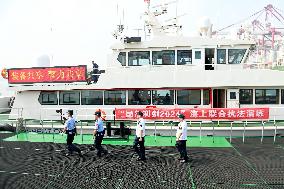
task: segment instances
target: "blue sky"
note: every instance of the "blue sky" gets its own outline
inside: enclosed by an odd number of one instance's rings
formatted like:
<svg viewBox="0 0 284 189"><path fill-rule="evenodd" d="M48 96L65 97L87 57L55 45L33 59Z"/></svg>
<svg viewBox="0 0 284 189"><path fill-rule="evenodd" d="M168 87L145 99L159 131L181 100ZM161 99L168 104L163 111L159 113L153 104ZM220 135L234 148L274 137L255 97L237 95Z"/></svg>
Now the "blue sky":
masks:
<svg viewBox="0 0 284 189"><path fill-rule="evenodd" d="M38 57L45 54L52 56L52 65L67 65L90 64L90 60L94 60L100 65L105 65L107 54L110 54L109 47L114 41L111 34L119 20L117 14L117 2L119 5L119 9L125 8L125 22L128 26L129 30L142 27L140 18L144 8L144 4L143 0L0 0L0 68L23 67L35 66ZM261 9L268 4L272 4L280 9L284 9L284 1L282 0L212 0L179 0L178 9L178 14L188 14L179 20L184 25L184 34L191 34L197 31L198 21L200 17L205 16L210 18L214 29L218 29L233 23L252 14ZM159 0L152 0L153 5L167 1Z"/></svg>

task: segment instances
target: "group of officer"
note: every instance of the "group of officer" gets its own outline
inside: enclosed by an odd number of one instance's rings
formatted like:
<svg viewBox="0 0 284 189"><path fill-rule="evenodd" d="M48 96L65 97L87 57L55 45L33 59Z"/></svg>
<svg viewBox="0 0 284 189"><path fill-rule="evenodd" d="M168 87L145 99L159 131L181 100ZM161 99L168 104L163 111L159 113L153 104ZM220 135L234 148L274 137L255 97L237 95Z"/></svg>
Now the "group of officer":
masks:
<svg viewBox="0 0 284 189"><path fill-rule="evenodd" d="M187 123L183 114L178 115L179 123L177 127L176 138L176 147L180 153L180 157L179 159L181 163L185 163L189 161L186 148L187 134ZM135 152L137 153L138 157L137 161L146 161L145 152L145 121L143 118L143 112L139 111L138 114L138 119L136 129L136 135L133 146ZM76 133L76 127L75 120L73 117L73 111L69 109L67 113L68 117L67 119L66 117L64 131L67 135L67 146L68 152L66 155L68 156L74 152L74 151L78 152L79 156L83 156L81 150L73 144L74 137ZM97 111L94 115L95 115L95 128L93 133L94 141L94 145L97 151L97 156L100 157L102 156L102 152L105 156L108 152L101 146L105 132L103 125L103 120L101 117L101 112Z"/></svg>

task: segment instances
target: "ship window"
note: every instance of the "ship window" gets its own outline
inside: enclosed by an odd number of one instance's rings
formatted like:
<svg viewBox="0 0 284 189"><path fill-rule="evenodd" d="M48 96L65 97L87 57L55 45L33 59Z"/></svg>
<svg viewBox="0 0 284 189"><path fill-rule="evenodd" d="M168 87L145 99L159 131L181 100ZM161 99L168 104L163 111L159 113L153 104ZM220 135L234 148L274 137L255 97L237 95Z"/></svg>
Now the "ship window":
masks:
<svg viewBox="0 0 284 189"><path fill-rule="evenodd" d="M150 90L129 90L128 93L128 104L131 105L150 105L151 103L151 94Z"/></svg>
<svg viewBox="0 0 284 189"><path fill-rule="evenodd" d="M255 92L256 93L255 96L255 103L258 104L279 104L279 90L277 89L256 89Z"/></svg>
<svg viewBox="0 0 284 189"><path fill-rule="evenodd" d="M136 66L149 65L150 63L150 52L148 51L132 51L128 53L128 65L131 66Z"/></svg>
<svg viewBox="0 0 284 189"><path fill-rule="evenodd" d="M58 103L57 92L41 92L38 100L41 105L57 105Z"/></svg>
<svg viewBox="0 0 284 189"><path fill-rule="evenodd" d="M217 64L226 64L226 49L217 49Z"/></svg>
<svg viewBox="0 0 284 189"><path fill-rule="evenodd" d="M178 60L177 64L180 65L188 64L192 64L192 50L178 50L177 53L177 62Z"/></svg>
<svg viewBox="0 0 284 189"><path fill-rule="evenodd" d="M81 104L84 105L103 105L103 91L88 90L84 90L82 91L81 92Z"/></svg>
<svg viewBox="0 0 284 189"><path fill-rule="evenodd" d="M178 90L177 93L177 104L182 105L200 105L201 103L201 90Z"/></svg>
<svg viewBox="0 0 284 189"><path fill-rule="evenodd" d="M230 100L236 100L237 99L236 94L236 92L231 92L229 93L230 95Z"/></svg>
<svg viewBox="0 0 284 189"><path fill-rule="evenodd" d="M201 51L195 51L195 59L199 59L200 61L201 57Z"/></svg>
<svg viewBox="0 0 284 189"><path fill-rule="evenodd" d="M107 105L126 105L126 91L114 90L108 90L110 91L105 91L104 100L104 104Z"/></svg>
<svg viewBox="0 0 284 189"><path fill-rule="evenodd" d="M242 104L253 104L253 90L251 89L240 89L239 92L239 103Z"/></svg>
<svg viewBox="0 0 284 189"><path fill-rule="evenodd" d="M80 92L78 91L64 91L60 92L60 105L80 105Z"/></svg>
<svg viewBox="0 0 284 189"><path fill-rule="evenodd" d="M120 52L117 59L121 64L122 66L126 66L126 52Z"/></svg>
<svg viewBox="0 0 284 189"><path fill-rule="evenodd" d="M152 94L153 101L153 105L173 105L174 103L174 90L154 90Z"/></svg>
<svg viewBox="0 0 284 189"><path fill-rule="evenodd" d="M228 52L228 56L229 58L228 63L231 64L240 64L243 58L246 51L246 49L229 49Z"/></svg>
<svg viewBox="0 0 284 189"><path fill-rule="evenodd" d="M284 104L284 89L282 89L281 92L281 104Z"/></svg>
<svg viewBox="0 0 284 189"><path fill-rule="evenodd" d="M152 53L153 65L174 65L175 63L175 51L173 50L164 50L160 51L153 51Z"/></svg>
<svg viewBox="0 0 284 189"><path fill-rule="evenodd" d="M203 105L209 105L210 103L210 90L209 89L205 89L204 91L203 89Z"/></svg>

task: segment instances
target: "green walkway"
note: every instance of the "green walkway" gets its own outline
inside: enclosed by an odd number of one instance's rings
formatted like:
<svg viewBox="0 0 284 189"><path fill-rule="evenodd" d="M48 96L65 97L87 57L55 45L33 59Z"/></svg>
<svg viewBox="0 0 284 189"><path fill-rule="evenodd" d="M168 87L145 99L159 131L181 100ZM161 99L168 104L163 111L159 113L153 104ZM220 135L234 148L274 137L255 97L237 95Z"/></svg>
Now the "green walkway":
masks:
<svg viewBox="0 0 284 189"><path fill-rule="evenodd" d="M4 139L4 141L19 141L40 142L44 142L65 143L66 141L66 135L55 134L51 134L25 133L20 133L20 134L8 138ZM213 141L213 137L205 137L205 136L201 138L201 143L199 137L188 137L188 139L187 146L192 147L231 147L231 144L224 138L226 137L214 137L214 143ZM145 143L146 146L174 146L175 144L175 137L165 136L157 136L155 139L155 136L146 136ZM130 136L129 141L120 139L111 139L105 138L103 142L103 144L117 145L131 145L133 144L134 136ZM83 144L93 144L93 142L92 135L79 135L75 137L74 143Z"/></svg>

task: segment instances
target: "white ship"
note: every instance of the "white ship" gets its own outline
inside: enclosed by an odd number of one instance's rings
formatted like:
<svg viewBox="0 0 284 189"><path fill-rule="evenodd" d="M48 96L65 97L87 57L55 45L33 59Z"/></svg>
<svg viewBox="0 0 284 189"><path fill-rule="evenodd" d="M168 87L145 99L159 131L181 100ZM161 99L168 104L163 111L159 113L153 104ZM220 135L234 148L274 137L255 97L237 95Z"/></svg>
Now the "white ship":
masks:
<svg viewBox="0 0 284 189"><path fill-rule="evenodd" d="M145 13L146 18L145 25L152 35L146 40L141 40L141 37L130 37L124 36L122 25L114 35L120 40L111 46L112 54L108 59L105 70L94 76L99 76L97 82L90 84L86 82L66 83L9 84L9 89L15 91L15 99L10 118L16 118L20 111L21 116L26 119L36 119L57 120L61 117L54 111L58 109L74 109L78 120L92 120L95 109L101 109L105 111L108 119L113 119L113 109L118 108L145 108L150 105L159 108L234 108L257 107L270 107L270 119L284 120L284 73L275 62L268 62L256 63L251 61L249 57L255 52L255 41L244 39L235 40L212 37L212 26L209 21L205 21L198 37L187 37L180 34L181 27L176 23L168 25L162 25L157 17L167 12L166 7L162 6L161 10L151 11L147 0L148 9Z"/></svg>

